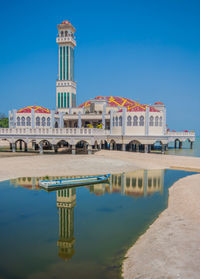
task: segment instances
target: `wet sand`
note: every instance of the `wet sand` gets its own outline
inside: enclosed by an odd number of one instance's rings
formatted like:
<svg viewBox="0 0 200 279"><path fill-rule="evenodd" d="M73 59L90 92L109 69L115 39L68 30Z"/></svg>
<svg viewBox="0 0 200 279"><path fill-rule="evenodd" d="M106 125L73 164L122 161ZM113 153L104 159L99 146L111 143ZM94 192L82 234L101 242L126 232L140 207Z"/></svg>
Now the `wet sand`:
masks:
<svg viewBox="0 0 200 279"><path fill-rule="evenodd" d="M168 207L140 238L137 240L136 244L129 249L127 253L122 268L124 279L145 279L149 278L156 279L173 279L177 278L186 279L200 279L200 205L199 201L200 193L200 174L196 174L181 179L174 184L169 190L169 200Z"/></svg>

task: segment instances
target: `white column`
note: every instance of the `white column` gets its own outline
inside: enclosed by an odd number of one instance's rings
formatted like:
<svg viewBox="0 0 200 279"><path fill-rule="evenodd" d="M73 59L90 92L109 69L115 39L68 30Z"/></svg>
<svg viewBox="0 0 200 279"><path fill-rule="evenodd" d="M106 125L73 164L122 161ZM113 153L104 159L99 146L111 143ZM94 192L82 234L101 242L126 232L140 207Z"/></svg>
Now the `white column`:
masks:
<svg viewBox="0 0 200 279"><path fill-rule="evenodd" d="M39 145L40 154L43 154L43 146L41 142Z"/></svg>
<svg viewBox="0 0 200 279"><path fill-rule="evenodd" d="M16 112L17 112L15 108L13 111L13 128L16 128Z"/></svg>
<svg viewBox="0 0 200 279"><path fill-rule="evenodd" d="M35 113L34 109L31 109L31 124L32 128L35 128Z"/></svg>
<svg viewBox="0 0 200 279"><path fill-rule="evenodd" d="M79 110L78 115L78 128L81 128L82 126L81 116L81 112Z"/></svg>
<svg viewBox="0 0 200 279"><path fill-rule="evenodd" d="M163 111L163 123L162 121L163 129L163 135L167 134L166 133L166 108L164 108Z"/></svg>
<svg viewBox="0 0 200 279"><path fill-rule="evenodd" d="M55 126L55 111L53 110L51 110L51 128L54 128Z"/></svg>
<svg viewBox="0 0 200 279"><path fill-rule="evenodd" d="M112 134L113 122L113 111L111 108L110 115L110 134Z"/></svg>
<svg viewBox="0 0 200 279"><path fill-rule="evenodd" d="M149 135L149 107L146 107L145 112L145 134L146 136Z"/></svg>
<svg viewBox="0 0 200 279"><path fill-rule="evenodd" d="M106 105L104 104L103 108L102 121L102 128L105 129L105 119L106 109Z"/></svg>
<svg viewBox="0 0 200 279"><path fill-rule="evenodd" d="M127 108L123 107L122 118L122 135L124 136L126 133L126 109Z"/></svg>
<svg viewBox="0 0 200 279"><path fill-rule="evenodd" d="M12 126L12 127L11 126L11 119L10 121L11 115L11 111L8 112L9 118L8 116L9 122L9 128L11 128L12 128L13 127L13 123Z"/></svg>

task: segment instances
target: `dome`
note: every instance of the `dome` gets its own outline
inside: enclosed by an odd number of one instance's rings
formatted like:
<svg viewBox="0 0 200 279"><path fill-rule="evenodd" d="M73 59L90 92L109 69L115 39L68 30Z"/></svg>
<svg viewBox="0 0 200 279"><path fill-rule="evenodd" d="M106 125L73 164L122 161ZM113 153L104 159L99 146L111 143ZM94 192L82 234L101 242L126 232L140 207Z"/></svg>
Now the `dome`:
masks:
<svg viewBox="0 0 200 279"><path fill-rule="evenodd" d="M35 113L42 113L49 114L50 112L50 110L46 108L39 106L28 106L26 107L25 107L21 109L18 110L17 113L31 113L31 112L33 109Z"/></svg>
<svg viewBox="0 0 200 279"><path fill-rule="evenodd" d="M61 24L65 24L72 25L69 21L66 20L61 23Z"/></svg>
<svg viewBox="0 0 200 279"><path fill-rule="evenodd" d="M154 105L164 105L164 103L163 103L159 101L160 102L155 102Z"/></svg>
<svg viewBox="0 0 200 279"><path fill-rule="evenodd" d="M97 99L95 100L103 99L107 100L107 105L111 107L119 107L123 108L123 107L127 108L127 111L145 111L147 106L148 105L140 104L137 102L127 98L121 97L117 97L111 96L105 97L99 96L93 99L93 100ZM91 102L91 100L89 100L80 105L79 108L86 107L86 108L90 106ZM150 111L156 112L160 111L152 107L150 107Z"/></svg>

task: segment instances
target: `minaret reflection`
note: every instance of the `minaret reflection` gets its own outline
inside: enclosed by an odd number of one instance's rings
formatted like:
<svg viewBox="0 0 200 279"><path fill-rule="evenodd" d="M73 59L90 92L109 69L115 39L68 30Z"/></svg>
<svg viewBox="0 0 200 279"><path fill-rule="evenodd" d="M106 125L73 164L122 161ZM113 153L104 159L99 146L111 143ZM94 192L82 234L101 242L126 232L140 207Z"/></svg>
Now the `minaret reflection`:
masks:
<svg viewBox="0 0 200 279"><path fill-rule="evenodd" d="M73 255L75 253L74 248L75 239L74 236L74 208L76 204L76 189L74 188L70 188L68 189L58 190L57 193L57 207L59 210L59 240L57 241L57 245L59 250L58 254L60 258L67 260L69 260Z"/></svg>

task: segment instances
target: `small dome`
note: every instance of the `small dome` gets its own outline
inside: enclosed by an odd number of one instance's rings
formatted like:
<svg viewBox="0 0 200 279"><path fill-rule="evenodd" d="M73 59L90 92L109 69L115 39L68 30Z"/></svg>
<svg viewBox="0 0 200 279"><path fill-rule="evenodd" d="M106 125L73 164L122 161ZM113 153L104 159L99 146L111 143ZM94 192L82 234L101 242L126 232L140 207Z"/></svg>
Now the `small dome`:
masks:
<svg viewBox="0 0 200 279"><path fill-rule="evenodd" d="M72 25L69 21L66 20L61 23L61 24L65 24Z"/></svg>
<svg viewBox="0 0 200 279"><path fill-rule="evenodd" d="M164 103L163 103L159 101L160 102L155 102L154 105L164 105Z"/></svg>
<svg viewBox="0 0 200 279"><path fill-rule="evenodd" d="M17 113L31 113L31 112L33 109L35 113L42 113L49 114L50 112L50 110L46 108L39 106L28 106L26 107L25 107L21 109L18 110Z"/></svg>

